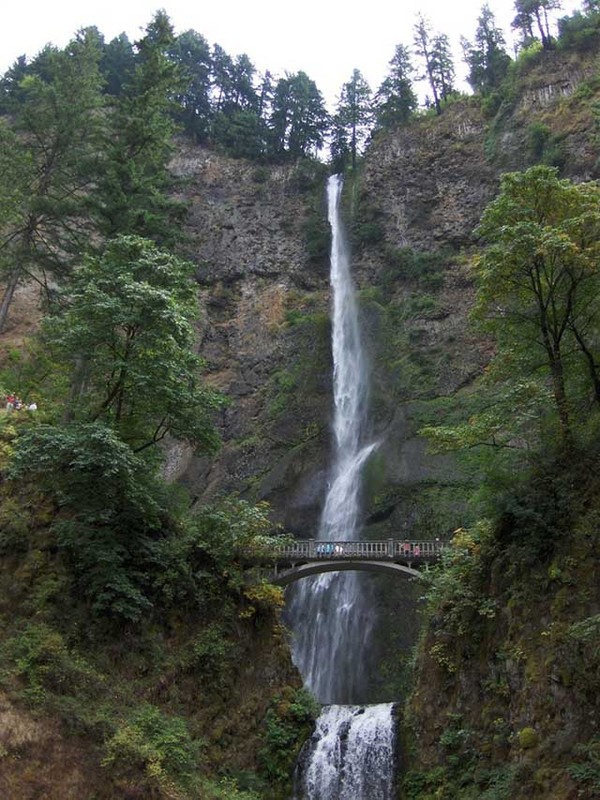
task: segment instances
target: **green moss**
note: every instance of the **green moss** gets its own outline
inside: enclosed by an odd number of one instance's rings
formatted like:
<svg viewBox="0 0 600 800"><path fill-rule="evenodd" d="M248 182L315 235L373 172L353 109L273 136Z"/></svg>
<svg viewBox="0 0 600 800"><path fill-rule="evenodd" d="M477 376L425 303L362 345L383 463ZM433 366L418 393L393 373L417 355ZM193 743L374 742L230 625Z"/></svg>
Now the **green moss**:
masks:
<svg viewBox="0 0 600 800"><path fill-rule="evenodd" d="M524 750L531 749L537 747L539 743L539 736L535 729L531 727L526 727L517 732L517 740L520 748Z"/></svg>

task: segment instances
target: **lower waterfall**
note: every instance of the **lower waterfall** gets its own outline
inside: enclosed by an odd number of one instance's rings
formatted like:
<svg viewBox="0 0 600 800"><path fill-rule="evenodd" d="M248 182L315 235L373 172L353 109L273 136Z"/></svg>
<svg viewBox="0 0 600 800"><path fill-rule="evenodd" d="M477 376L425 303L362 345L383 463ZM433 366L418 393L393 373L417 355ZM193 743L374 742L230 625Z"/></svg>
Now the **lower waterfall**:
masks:
<svg viewBox="0 0 600 800"><path fill-rule="evenodd" d="M366 706L334 705L324 707L316 725L314 734L304 747L298 762L295 779L294 800L392 800L393 791L394 738L393 715L393 703Z"/></svg>
<svg viewBox="0 0 600 800"><path fill-rule="evenodd" d="M295 800L392 800L394 789L394 743L393 704L373 705L338 705L363 703L369 691L369 674L373 649L371 639L375 617L367 576L349 572L337 572L303 580L287 591L287 619L293 632L292 655L306 686L324 706L311 739L304 748L298 761L295 782ZM369 385L367 364L361 340L358 311L350 271L349 253L342 225L340 206L342 183L340 176L332 176L328 183L329 220L332 232L331 263L331 282L333 298L332 334L334 414L333 427L335 436L332 469L318 535L320 541L352 541L359 533L361 471L378 444L371 439L367 423Z"/></svg>

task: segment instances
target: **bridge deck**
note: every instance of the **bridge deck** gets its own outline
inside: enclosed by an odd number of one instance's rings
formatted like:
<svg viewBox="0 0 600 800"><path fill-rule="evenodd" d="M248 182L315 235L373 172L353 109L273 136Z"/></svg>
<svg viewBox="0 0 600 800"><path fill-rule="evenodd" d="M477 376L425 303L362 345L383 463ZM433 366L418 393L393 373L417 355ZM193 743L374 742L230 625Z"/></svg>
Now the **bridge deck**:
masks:
<svg viewBox="0 0 600 800"><path fill-rule="evenodd" d="M300 540L290 544L280 546L273 554L277 563L281 564L286 563L291 564L312 561L325 561L351 559L356 560L382 560L426 562L432 562L438 559L443 546L441 542L428 540L420 541L411 541L390 539L381 541L324 541L312 540Z"/></svg>

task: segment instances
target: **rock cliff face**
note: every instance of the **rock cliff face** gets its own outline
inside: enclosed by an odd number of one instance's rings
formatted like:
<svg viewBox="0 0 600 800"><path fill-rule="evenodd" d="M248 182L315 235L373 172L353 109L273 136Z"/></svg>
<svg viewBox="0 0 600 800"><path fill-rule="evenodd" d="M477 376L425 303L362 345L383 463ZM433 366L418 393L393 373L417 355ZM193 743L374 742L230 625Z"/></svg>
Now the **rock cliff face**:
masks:
<svg viewBox="0 0 600 800"><path fill-rule="evenodd" d="M433 523L428 496L455 493L462 480L449 460L429 456L416 433L434 399L465 390L490 358L488 344L475 338L466 321L472 298L468 264L477 243L474 231L485 205L494 197L502 170L525 168L538 160L555 161L575 180L593 178L596 167L591 135L594 58L557 53L534 57L515 78L514 87L497 100L494 115L473 97L458 101L438 117L425 117L397 131L379 135L370 147L359 174L347 180L345 191L346 217L354 248L353 266L373 368L373 425L382 443L367 472L364 518L374 523L373 535L437 535L461 522L460 503L449 504L455 511ZM188 485L200 502L230 491L272 503L274 517L300 536L312 536L319 513L328 464L331 391L328 309L329 301L324 171L302 165L264 167L233 160L183 145L172 165L189 208L187 252L198 264L200 311L199 339L209 378L231 401L219 420L224 443L220 455L209 463L181 450L171 460L171 473Z"/></svg>
<svg viewBox="0 0 600 800"><path fill-rule="evenodd" d="M171 474L192 488L195 497L204 502L217 494L234 492L257 499L270 499L276 516L289 528L301 532L316 515L321 493L320 457L313 454L324 446L328 399L328 272L326 260L312 256L306 240L315 224L322 226L323 172L318 166L303 170L297 167L263 168L224 158L203 150L182 148L172 167L182 181L182 194L189 206L188 248L190 257L200 264L198 273L200 308L199 340L208 379L227 396L229 403L220 420L224 448L215 460L198 459L188 452L178 452L178 459L171 459Z"/></svg>

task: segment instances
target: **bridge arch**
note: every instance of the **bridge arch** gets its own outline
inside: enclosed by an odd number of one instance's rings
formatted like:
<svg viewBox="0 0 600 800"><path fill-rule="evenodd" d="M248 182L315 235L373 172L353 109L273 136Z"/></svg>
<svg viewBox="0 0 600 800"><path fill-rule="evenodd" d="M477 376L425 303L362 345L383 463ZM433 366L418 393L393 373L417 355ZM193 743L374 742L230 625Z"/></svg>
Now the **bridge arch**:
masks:
<svg viewBox="0 0 600 800"><path fill-rule="evenodd" d="M398 577L422 577L422 573L418 570L403 564L395 563L391 561L383 561L352 559L330 561L313 561L288 568L269 577L269 582L281 586L286 586L303 578L328 572L349 571L368 571L387 574L392 574Z"/></svg>

